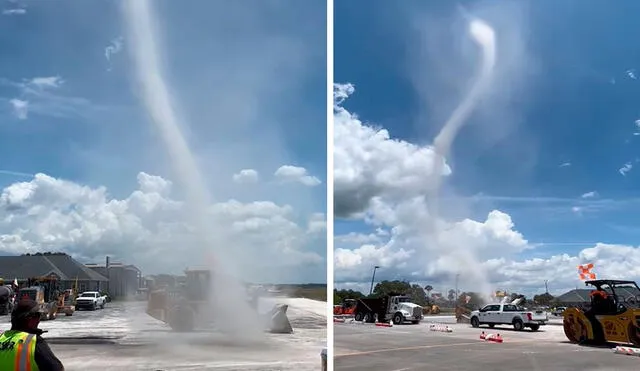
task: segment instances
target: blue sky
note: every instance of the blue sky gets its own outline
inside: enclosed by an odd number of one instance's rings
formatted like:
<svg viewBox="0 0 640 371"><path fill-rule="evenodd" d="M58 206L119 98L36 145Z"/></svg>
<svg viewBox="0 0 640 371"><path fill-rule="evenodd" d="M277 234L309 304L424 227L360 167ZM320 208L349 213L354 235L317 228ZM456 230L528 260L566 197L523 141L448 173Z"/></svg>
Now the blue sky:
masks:
<svg viewBox="0 0 640 371"><path fill-rule="evenodd" d="M510 215L517 229L532 244L549 244L517 254L516 259L541 258L563 253L574 255L598 242L637 246L640 232L633 215L640 201L638 173L634 167L623 176L618 170L628 163L635 167L640 156L636 120L640 119L640 72L640 49L627 40L640 29L635 17L640 9L640 2L618 1L616 8L600 2L515 1L501 8L486 1L437 2L405 1L400 5L390 2L353 0L335 3L335 82L354 84L356 92L342 105L362 120L386 128L394 138L422 145L430 144L462 93L473 72L451 45L464 47L464 42L450 37L461 32L460 7L493 25L497 35L498 57L498 75L491 98L477 109L457 138L448 161L454 170L443 191L464 199L464 208L454 208L450 217L483 220L489 211L498 209ZM361 221L336 220L336 234L372 229ZM443 45L441 58L434 58L436 52L425 50L432 45ZM594 198L580 198L584 193L597 192Z"/></svg>
<svg viewBox="0 0 640 371"><path fill-rule="evenodd" d="M292 208L289 218L304 229L311 214L325 212L326 148L326 6L320 2L263 1L258 4L247 1L190 1L188 6L182 3L161 0L152 2L164 76L182 127L215 201L220 202L233 198L242 202L267 201ZM45 1L1 1L3 14L0 20L0 48L4 57L0 62L0 185L3 189L16 182L30 182L31 174L40 173L96 188L105 187L110 197L125 199L138 187L137 173L144 172L174 180L162 139L151 124L141 100L128 28L119 2ZM283 164L305 169L310 180L313 176L322 184L307 187L291 178L279 178L273 173ZM240 186L231 177L243 169L255 169L261 178L257 186ZM324 280L324 265L309 273L300 268L293 274L304 280ZM301 249L325 256L325 241L303 242ZM109 250L106 244L95 251L103 253ZM174 187L174 198L179 198L180 187ZM14 232L7 229L0 226L0 234ZM21 102L28 102L26 107L17 107Z"/></svg>

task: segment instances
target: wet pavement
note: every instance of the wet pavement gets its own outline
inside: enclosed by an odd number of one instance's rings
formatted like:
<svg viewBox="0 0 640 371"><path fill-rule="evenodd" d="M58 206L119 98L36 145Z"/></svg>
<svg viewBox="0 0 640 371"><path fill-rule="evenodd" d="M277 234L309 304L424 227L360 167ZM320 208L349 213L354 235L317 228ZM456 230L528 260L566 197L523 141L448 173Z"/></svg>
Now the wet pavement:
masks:
<svg viewBox="0 0 640 371"><path fill-rule="evenodd" d="M249 343L213 331L203 330L190 333L175 333L164 324L144 314L145 302L109 303L103 310L75 312L72 316L59 316L54 320L41 322L40 328L49 331L43 335L68 370L84 370L88 368L103 367L111 370L318 370L320 366L320 352L326 345L326 316L322 315L327 303L303 299L280 298L278 302L290 304L288 315L294 329L294 334L266 334L263 340L257 339ZM9 328L9 317L5 316L0 319L0 331Z"/></svg>

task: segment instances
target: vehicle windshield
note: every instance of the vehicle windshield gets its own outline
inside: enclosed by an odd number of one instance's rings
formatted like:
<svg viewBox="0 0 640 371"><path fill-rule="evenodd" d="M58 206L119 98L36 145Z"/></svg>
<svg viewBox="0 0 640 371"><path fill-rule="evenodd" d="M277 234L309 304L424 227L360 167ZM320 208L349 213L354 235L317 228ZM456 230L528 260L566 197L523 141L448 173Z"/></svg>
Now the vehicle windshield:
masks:
<svg viewBox="0 0 640 371"><path fill-rule="evenodd" d="M96 294L94 293L83 293L79 296L82 297L96 297Z"/></svg>
<svg viewBox="0 0 640 371"><path fill-rule="evenodd" d="M398 300L399 303L408 302L410 302L410 298L408 297L399 297Z"/></svg>
<svg viewBox="0 0 640 371"><path fill-rule="evenodd" d="M621 284L613 286L613 290L618 298L620 301L624 301L630 298L636 298L640 297L640 292L634 284L629 283L627 284ZM612 290L609 286L602 286L610 294Z"/></svg>

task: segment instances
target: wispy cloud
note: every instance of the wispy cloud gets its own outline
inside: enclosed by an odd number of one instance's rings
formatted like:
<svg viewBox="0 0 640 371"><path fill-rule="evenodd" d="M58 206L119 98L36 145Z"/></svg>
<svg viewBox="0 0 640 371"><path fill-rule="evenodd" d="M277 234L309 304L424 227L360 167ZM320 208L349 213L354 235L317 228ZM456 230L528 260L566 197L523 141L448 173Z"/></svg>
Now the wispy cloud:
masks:
<svg viewBox="0 0 640 371"><path fill-rule="evenodd" d="M7 170L1 170L0 168L0 175L5 175L22 177L26 177L30 178L34 177L34 174L27 173L23 172L19 172Z"/></svg>
<svg viewBox="0 0 640 371"><path fill-rule="evenodd" d="M593 198L598 196L598 193L595 191L590 191L592 192L588 192L581 195L581 198Z"/></svg>
<svg viewBox="0 0 640 371"><path fill-rule="evenodd" d="M626 172L627 173L632 170L633 166L631 163L632 162L627 162L626 164L621 167L618 171L621 175L626 176Z"/></svg>
<svg viewBox="0 0 640 371"><path fill-rule="evenodd" d="M22 15L26 14L26 9L20 8L15 8L13 9L4 9L2 12L3 15L8 15L6 16L15 15Z"/></svg>
<svg viewBox="0 0 640 371"><path fill-rule="evenodd" d="M117 54L122 50L123 46L123 42L124 40L122 36L120 36L110 41L109 45L105 47L104 54L108 64L109 64L108 71L111 71L111 57L116 54Z"/></svg>
<svg viewBox="0 0 640 371"><path fill-rule="evenodd" d="M64 88L65 81L59 76L46 76L27 79L17 82L0 78L0 85L12 87L17 90L17 94L13 97L9 99L5 98L11 105L13 114L18 118L22 120L27 119L30 113L47 116L60 118L79 117L87 117L92 113L101 109L101 106L96 105L86 98L66 95L59 91Z"/></svg>
<svg viewBox="0 0 640 371"><path fill-rule="evenodd" d="M28 108L29 102L24 100L16 99L14 98L9 101L13 109L13 113L18 119L23 120L27 119L28 113Z"/></svg>
<svg viewBox="0 0 640 371"><path fill-rule="evenodd" d="M565 162L559 165L560 168L564 167L568 167L572 165L570 162Z"/></svg>

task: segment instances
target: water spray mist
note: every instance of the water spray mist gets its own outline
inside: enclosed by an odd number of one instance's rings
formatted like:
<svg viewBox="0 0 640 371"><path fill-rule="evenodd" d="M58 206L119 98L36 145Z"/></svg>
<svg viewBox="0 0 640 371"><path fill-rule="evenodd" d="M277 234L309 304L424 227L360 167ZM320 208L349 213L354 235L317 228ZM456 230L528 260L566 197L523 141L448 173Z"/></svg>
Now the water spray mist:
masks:
<svg viewBox="0 0 640 371"><path fill-rule="evenodd" d="M459 104L434 140L433 147L436 157L432 179L433 183L428 199L428 205L430 212L430 225L429 231L433 236L436 244L440 244L440 232L437 223L439 215L438 199L442 180L441 178L444 166L445 160L449 155L451 147L459 131L463 126L480 99L491 83L496 59L496 45L494 29L482 20L476 18L469 21L469 34L482 50L482 58L478 77L465 99ZM470 252L465 250L463 246L447 246L447 254L456 260L460 266L466 266L471 274L475 274L476 282L484 282L483 286L489 286L483 272L478 271L475 266L478 264ZM488 287L482 287L483 291L489 292ZM469 18L468 14L465 18Z"/></svg>
<svg viewBox="0 0 640 371"><path fill-rule="evenodd" d="M230 239L225 237L223 228L214 228L210 221L211 217L208 212L210 198L195 160L180 128L179 121L173 107L168 88L163 77L154 32L152 13L149 0L123 1L125 18L130 33L131 49L135 62L137 76L142 89L141 97L154 124L159 131L172 162L173 173L179 183L184 187L186 214L192 218L188 221L195 227L197 249L205 246L211 249L218 248L228 248ZM248 340L257 340L263 336L263 327L256 314L250 307L246 300L244 287L234 279L219 271L225 264L218 261L211 273L212 295L212 307L210 312L217 327L232 336ZM207 261L206 256L193 256L195 261ZM189 246L183 246L184 254L189 254Z"/></svg>

